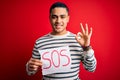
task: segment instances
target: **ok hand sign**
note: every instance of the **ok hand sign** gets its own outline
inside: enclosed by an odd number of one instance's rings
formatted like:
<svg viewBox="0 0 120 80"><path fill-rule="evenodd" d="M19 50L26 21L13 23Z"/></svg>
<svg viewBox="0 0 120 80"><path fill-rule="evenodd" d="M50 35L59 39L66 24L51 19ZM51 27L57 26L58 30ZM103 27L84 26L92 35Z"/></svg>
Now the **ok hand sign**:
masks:
<svg viewBox="0 0 120 80"><path fill-rule="evenodd" d="M82 31L83 32L78 32L75 38L76 38L77 42L83 47L91 46L90 45L90 40L92 33L92 28L90 28L90 33L88 30L88 26L89 25L85 24L85 30L84 28L82 24L83 23L80 23L80 27Z"/></svg>

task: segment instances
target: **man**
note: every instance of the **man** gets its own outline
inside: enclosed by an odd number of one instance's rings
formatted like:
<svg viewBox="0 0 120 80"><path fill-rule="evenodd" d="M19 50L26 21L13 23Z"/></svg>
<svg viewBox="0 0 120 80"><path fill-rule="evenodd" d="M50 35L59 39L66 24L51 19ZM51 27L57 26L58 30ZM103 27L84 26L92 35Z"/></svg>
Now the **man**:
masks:
<svg viewBox="0 0 120 80"><path fill-rule="evenodd" d="M96 60L94 54L94 52L90 45L90 40L92 33L92 28L90 28L90 32L89 32L87 23L85 26L85 30L82 24L81 22L80 25L82 32L78 32L78 34L76 35L71 32L67 31L66 26L67 28L67 24L69 21L69 10L67 6L63 3L59 2L57 2L53 4L50 9L50 21L53 31L48 34L36 40L35 47L34 45L33 51L32 58L27 62L26 69L29 75L34 74L38 71L40 67L44 64L41 60L41 53L40 55L39 50L43 50L48 49L57 48L65 46L68 46L69 48L71 60L71 66L70 71L64 71L57 73L50 74L46 75L43 75L43 80L79 80L79 74L80 62L82 62L86 70L93 72L96 68Z"/></svg>

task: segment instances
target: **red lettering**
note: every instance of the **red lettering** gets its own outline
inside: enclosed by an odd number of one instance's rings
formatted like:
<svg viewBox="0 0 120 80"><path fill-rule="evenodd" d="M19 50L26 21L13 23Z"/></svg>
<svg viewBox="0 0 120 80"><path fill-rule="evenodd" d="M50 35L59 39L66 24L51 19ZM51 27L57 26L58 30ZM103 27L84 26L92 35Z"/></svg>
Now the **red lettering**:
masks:
<svg viewBox="0 0 120 80"><path fill-rule="evenodd" d="M45 60L49 62L50 63L46 65L48 66L43 68L44 69L48 69L52 67L53 66L55 68L59 68L61 66L68 66L70 63L70 58L67 54L66 51L67 53L67 49L61 49L60 51L54 50L52 50L48 52L44 52L42 56L41 56L43 60ZM63 61L62 65L60 61L61 61L61 59L65 59L66 62L64 63ZM49 55L51 57L45 57L45 55ZM56 62L56 60L57 60L57 61Z"/></svg>
<svg viewBox="0 0 120 80"><path fill-rule="evenodd" d="M66 49L62 49L60 52L60 55L67 58L68 60L69 61L65 64L63 64L63 66L67 66L70 62L70 58L66 55L64 54L66 53L62 54L62 52L66 51Z"/></svg>
<svg viewBox="0 0 120 80"><path fill-rule="evenodd" d="M51 54L51 58L52 62L55 67L59 67L60 65L60 56L57 50L53 50ZM58 56L57 60L58 58L58 65L55 65L53 58L54 54L57 54Z"/></svg>
<svg viewBox="0 0 120 80"><path fill-rule="evenodd" d="M44 55L49 53L50 52L45 52L44 54L43 52L42 59L43 59L48 61L50 65L48 67L42 68L45 69L49 69L50 68L52 64L51 65L51 60L49 58L45 58Z"/></svg>

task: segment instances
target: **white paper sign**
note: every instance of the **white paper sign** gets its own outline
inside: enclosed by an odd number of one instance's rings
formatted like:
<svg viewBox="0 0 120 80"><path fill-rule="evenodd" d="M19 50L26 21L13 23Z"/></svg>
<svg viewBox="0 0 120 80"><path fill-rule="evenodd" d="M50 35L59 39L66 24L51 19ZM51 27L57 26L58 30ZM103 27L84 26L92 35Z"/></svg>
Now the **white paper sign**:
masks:
<svg viewBox="0 0 120 80"><path fill-rule="evenodd" d="M70 53L68 45L67 47L62 47L49 49L43 50L39 50L39 52L41 56L41 61L43 62L42 71L43 76L44 75L51 74L55 73L64 72L70 71L71 65L71 60Z"/></svg>

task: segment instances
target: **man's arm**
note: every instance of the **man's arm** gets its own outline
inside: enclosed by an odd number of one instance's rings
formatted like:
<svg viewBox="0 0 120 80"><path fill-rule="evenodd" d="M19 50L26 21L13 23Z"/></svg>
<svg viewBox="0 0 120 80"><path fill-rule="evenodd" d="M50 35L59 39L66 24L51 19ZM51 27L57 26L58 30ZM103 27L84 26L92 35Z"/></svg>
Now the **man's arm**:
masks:
<svg viewBox="0 0 120 80"><path fill-rule="evenodd" d="M26 66L26 70L28 74L28 75L32 75L36 73L42 65L42 62L38 59L31 58L27 63Z"/></svg>
<svg viewBox="0 0 120 80"><path fill-rule="evenodd" d="M82 31L80 32L78 32L78 33L75 38L76 38L77 42L82 46L83 50L82 61L84 65L85 69L90 70L88 71L93 71L96 69L96 65L97 61L96 63L96 58L95 58L93 49L90 47L90 41L92 33L92 28L90 28L90 32L89 32L87 23L85 26L85 30L82 24L81 22L80 25Z"/></svg>
<svg viewBox="0 0 120 80"><path fill-rule="evenodd" d="M82 57L82 62L86 70L91 71L89 72L94 72L96 68L97 63L94 53L93 49L89 49L88 51L84 51Z"/></svg>
<svg viewBox="0 0 120 80"><path fill-rule="evenodd" d="M34 47L32 53L33 51L32 56L32 58L27 62L26 66L26 70L28 74L28 75L32 75L35 74L42 65L42 63L40 59L40 55L37 49L39 49L37 47L37 43L35 43Z"/></svg>

